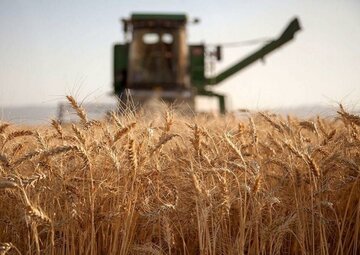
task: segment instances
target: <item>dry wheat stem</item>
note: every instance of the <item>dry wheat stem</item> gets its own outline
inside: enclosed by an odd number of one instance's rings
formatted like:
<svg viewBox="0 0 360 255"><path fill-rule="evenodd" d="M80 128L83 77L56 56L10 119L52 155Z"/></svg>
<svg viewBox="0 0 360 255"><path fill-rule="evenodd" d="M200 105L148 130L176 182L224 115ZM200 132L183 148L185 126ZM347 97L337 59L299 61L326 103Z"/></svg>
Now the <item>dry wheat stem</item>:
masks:
<svg viewBox="0 0 360 255"><path fill-rule="evenodd" d="M76 101L72 96L66 96L66 97L74 110L75 110L82 123L84 126L88 123L88 119L85 111Z"/></svg>

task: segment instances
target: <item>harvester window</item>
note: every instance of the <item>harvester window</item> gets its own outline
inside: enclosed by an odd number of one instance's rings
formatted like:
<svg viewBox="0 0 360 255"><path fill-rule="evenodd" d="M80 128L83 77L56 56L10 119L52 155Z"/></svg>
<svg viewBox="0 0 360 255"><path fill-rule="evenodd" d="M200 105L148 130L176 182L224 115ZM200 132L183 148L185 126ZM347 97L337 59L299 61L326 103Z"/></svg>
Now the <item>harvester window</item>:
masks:
<svg viewBox="0 0 360 255"><path fill-rule="evenodd" d="M161 40L162 38L162 42L166 44L172 44L173 42L173 35L168 33L164 33L166 34L163 34Z"/></svg>
<svg viewBox="0 0 360 255"><path fill-rule="evenodd" d="M146 44L155 44L159 42L159 35L156 33L147 33L143 35L143 42Z"/></svg>
<svg viewBox="0 0 360 255"><path fill-rule="evenodd" d="M186 42L185 31L180 29L159 27L151 28L137 28L133 32L133 39L130 46L129 57L129 70L127 83L129 88L142 89L150 89L161 86L165 90L176 89L183 86L186 73L186 61L187 57L186 52Z"/></svg>

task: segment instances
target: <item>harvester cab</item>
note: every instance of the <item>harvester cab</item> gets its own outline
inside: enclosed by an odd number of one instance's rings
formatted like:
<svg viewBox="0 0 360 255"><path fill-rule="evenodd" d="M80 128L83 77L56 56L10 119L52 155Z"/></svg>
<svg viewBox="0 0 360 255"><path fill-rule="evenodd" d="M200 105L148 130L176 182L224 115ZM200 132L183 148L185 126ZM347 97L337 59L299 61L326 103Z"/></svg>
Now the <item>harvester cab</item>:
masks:
<svg viewBox="0 0 360 255"><path fill-rule="evenodd" d="M165 14L135 13L128 19L123 19L124 44L115 44L113 54L113 78L114 92L124 104L130 99L136 104L144 105L148 101L154 98L158 98L168 103L183 102L193 109L195 105L195 96L199 95L213 97L217 97L219 101L219 108L222 113L226 111L225 96L216 93L211 90L211 86L216 85L237 72L259 59L263 59L267 54L293 39L295 33L301 29L297 18L292 21L279 38L268 42L258 50L236 64L214 77L206 77L206 60L221 59L221 49L218 45L215 52L207 52L204 44L188 45L186 38L186 26L188 22L186 14Z"/></svg>

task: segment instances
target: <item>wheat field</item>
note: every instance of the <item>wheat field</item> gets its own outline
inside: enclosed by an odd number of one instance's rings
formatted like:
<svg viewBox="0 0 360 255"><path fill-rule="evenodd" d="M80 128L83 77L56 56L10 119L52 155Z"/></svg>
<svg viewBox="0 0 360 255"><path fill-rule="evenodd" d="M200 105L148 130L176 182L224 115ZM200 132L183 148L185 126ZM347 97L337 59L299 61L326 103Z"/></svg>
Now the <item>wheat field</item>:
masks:
<svg viewBox="0 0 360 255"><path fill-rule="evenodd" d="M340 105L337 117L332 119L316 118L303 121L291 116L286 118L265 112L244 114L240 117L230 114L222 116L200 115L189 117L167 108L157 115L147 116L141 111L125 111L120 114L114 112L101 121L89 120L85 111L72 97L67 98L80 119L77 123L62 124L53 119L49 126L25 128L0 121L0 254L207 254L360 254L360 117L348 112Z"/></svg>

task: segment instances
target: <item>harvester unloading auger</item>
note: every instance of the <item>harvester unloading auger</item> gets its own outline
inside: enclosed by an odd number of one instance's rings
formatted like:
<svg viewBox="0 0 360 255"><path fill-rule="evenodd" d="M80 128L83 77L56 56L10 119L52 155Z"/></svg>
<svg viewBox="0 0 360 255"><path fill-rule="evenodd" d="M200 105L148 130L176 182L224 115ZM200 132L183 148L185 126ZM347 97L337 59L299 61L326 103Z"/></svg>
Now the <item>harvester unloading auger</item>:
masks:
<svg viewBox="0 0 360 255"><path fill-rule="evenodd" d="M212 91L212 86L217 85L229 77L258 60L263 60L265 56L293 39L295 34L301 29L298 19L294 18L278 38L270 41L256 51L229 68L214 77L206 77L205 71L206 58L214 58L221 59L221 46L216 47L216 51L208 53L204 44L188 45L186 39L186 26L188 22L185 14L159 14L137 13L132 15L130 19L122 19L125 38L125 43L114 45L113 60L113 77L114 93L119 97L121 101L126 103L130 96L132 101L138 104L144 104L155 95L165 102L184 102L194 109L195 95L218 97L220 112L226 113L225 96Z"/></svg>

